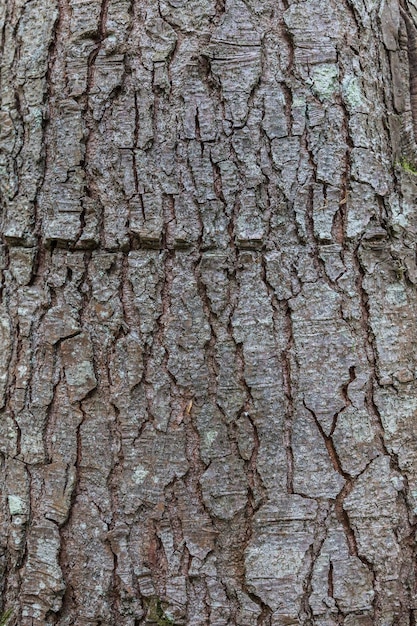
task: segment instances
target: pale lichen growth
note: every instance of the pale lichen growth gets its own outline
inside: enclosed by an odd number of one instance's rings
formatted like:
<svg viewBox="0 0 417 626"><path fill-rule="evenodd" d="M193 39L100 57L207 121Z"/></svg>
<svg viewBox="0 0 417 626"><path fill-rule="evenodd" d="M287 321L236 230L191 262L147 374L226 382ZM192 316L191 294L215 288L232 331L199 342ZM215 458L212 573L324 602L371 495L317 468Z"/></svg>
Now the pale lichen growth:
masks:
<svg viewBox="0 0 417 626"><path fill-rule="evenodd" d="M322 64L319 66L314 68L312 75L313 86L313 90L320 99L331 99L334 94L336 93L339 88L339 70L337 65L333 64Z"/></svg>

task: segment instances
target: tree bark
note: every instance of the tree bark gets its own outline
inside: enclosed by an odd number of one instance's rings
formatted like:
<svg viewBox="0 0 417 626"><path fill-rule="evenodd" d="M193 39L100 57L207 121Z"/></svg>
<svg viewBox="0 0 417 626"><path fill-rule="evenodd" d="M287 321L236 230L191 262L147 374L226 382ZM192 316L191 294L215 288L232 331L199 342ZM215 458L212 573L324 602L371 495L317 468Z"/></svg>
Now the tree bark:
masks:
<svg viewBox="0 0 417 626"><path fill-rule="evenodd" d="M417 503L416 389L417 1L395 0L101 0L0 0L1 38L0 183L1 187L0 424L0 577L4 610L12 609L9 625L139 626L143 624L209 626L337 626L413 626L416 622L415 539Z"/></svg>

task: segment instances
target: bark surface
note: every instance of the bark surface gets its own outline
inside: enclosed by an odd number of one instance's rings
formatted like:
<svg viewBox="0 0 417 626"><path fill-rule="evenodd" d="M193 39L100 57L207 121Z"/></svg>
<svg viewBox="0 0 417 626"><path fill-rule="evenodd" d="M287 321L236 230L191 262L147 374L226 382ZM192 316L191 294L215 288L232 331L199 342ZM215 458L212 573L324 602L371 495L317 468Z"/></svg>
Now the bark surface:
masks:
<svg viewBox="0 0 417 626"><path fill-rule="evenodd" d="M415 568L417 493L416 283L417 185L417 0L191 0L0 0L1 40L0 82L1 290L0 317L0 577L4 609L12 609L11 626L140 626L144 624L206 626L373 626L411 626L416 623Z"/></svg>

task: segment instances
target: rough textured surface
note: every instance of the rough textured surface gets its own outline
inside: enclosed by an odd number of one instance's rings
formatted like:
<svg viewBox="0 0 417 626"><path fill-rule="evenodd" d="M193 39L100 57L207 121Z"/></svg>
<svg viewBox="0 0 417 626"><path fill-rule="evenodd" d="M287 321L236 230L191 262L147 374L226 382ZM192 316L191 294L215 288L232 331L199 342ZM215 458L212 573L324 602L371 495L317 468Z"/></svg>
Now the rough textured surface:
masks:
<svg viewBox="0 0 417 626"><path fill-rule="evenodd" d="M4 609L12 608L11 626L138 626L142 625L243 626L413 626L416 622L415 538L417 506L416 267L417 209L417 1L395 0L101 0L0 0L1 41L0 80L1 301L0 306L0 582Z"/></svg>

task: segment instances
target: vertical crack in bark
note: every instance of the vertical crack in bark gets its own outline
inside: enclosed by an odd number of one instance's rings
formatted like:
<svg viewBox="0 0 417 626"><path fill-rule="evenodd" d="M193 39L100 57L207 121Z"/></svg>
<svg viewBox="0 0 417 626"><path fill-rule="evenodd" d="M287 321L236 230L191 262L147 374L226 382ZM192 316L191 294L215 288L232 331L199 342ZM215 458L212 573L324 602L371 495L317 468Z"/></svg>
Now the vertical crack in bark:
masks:
<svg viewBox="0 0 417 626"><path fill-rule="evenodd" d="M84 110L82 115L87 131L84 141L84 160L82 164L85 171L85 195L99 200L100 196L94 182L94 176L91 170L91 151L94 133L97 131L98 124L94 117L94 113L91 103L91 94L94 87L94 82L96 66L96 60L102 48L105 39L107 35L106 26L108 8L111 0L101 0L101 6L99 18L97 26L97 42L95 46L88 56L87 65L87 73L86 88L83 97L85 103ZM103 240L103 222L104 216L101 210L100 215L99 226L100 240ZM82 213L78 240L82 234L82 227L83 215Z"/></svg>
<svg viewBox="0 0 417 626"><path fill-rule="evenodd" d="M344 478L345 484L335 500L335 510L338 520L344 528L350 555L358 556L358 552L356 543L356 539L347 514L343 507L343 501L352 490L353 486L353 479L351 475L344 471L336 450L331 436L326 435L314 411L307 406L304 400L303 402L304 406L311 415L318 430L323 439L325 446L334 469Z"/></svg>
<svg viewBox="0 0 417 626"><path fill-rule="evenodd" d="M179 480L175 476L172 481L164 488L164 492L166 499L166 510L172 532L174 550L177 552L182 552L182 556L179 568L179 570L175 573L187 576L190 565L190 556L185 541L182 519L178 510L179 503L175 493L175 488Z"/></svg>
<svg viewBox="0 0 417 626"><path fill-rule="evenodd" d="M346 482L342 489L337 496L335 502L335 511L337 519L344 529L349 552L350 555L358 557L358 551L356 538L347 513L343 506L343 502L345 499L351 492L353 488L353 482L351 479L346 481Z"/></svg>
<svg viewBox="0 0 417 626"><path fill-rule="evenodd" d="M16 456L20 458L21 452L21 438L22 434L12 402L12 398L16 390L16 385L17 367L19 362L22 349L22 340L21 336L18 316L13 316L10 311L11 330L15 339L13 348L10 352L10 356L7 363L8 377L8 384L6 390L5 405L6 409L9 408L11 417L17 434L16 447Z"/></svg>
<svg viewBox="0 0 417 626"><path fill-rule="evenodd" d="M51 453L51 436L48 431L52 431L51 424L54 420L58 413L55 405L57 404L57 392L59 387L63 380L63 376L59 369L58 346L54 346L53 363L53 375L52 400L45 409L45 420L43 429L42 438L44 445L45 455L45 459L48 463L52 462Z"/></svg>
<svg viewBox="0 0 417 626"><path fill-rule="evenodd" d="M287 468L287 492L292 495L294 491L293 477L294 475L294 458L292 446L292 433L294 414L294 403L292 385L291 358L291 354L294 348L294 341L292 323L291 310L288 301L279 301L272 286L268 280L265 258L262 254L262 278L267 288L272 305L274 333L276 338L280 335L279 323L281 315L284 323L284 348L280 351L280 355L284 394L286 401L283 440L286 452Z"/></svg>
<svg viewBox="0 0 417 626"><path fill-rule="evenodd" d="M222 186L222 182L221 171L219 165L213 161L211 153L210 155L210 161L212 165L213 171L213 185L214 191L217 197L224 206L224 207L228 206L224 196ZM201 247L201 242L200 245Z"/></svg>
<svg viewBox="0 0 417 626"><path fill-rule="evenodd" d="M348 473L344 471L333 442L332 437L325 434L315 413L303 402L305 407L311 415L323 439L330 458L334 468L344 479L345 483L335 500L335 511L337 519L342 526L344 530L348 547L349 554L356 557L366 566L373 578L374 596L373 602L374 616L378 607L378 594L375 586L376 580L376 575L374 567L370 560L359 552L355 533L347 512L342 504L354 487L355 478ZM364 471L368 468L365 467Z"/></svg>
<svg viewBox="0 0 417 626"><path fill-rule="evenodd" d="M281 354L281 358L283 378L284 390L287 406L286 411L284 431L284 444L286 449L287 467L287 493L294 494L294 457L292 445L292 432L295 408L293 398L292 383L291 364L290 355L294 345L292 325L291 311L287 301L284 304L285 326L287 341L285 348Z"/></svg>
<svg viewBox="0 0 417 626"><path fill-rule="evenodd" d="M245 390L246 400L238 416L244 415L249 421L253 429L254 437L254 446L249 461L244 461L248 482L248 497L244 514L244 540L240 550L241 568L240 583L245 594L261 609L257 622L257 626L270 626L272 622L272 609L253 591L249 589L246 583L246 568L244 559L245 551L251 540L253 531L253 519L255 514L266 501L267 490L257 469L256 463L261 443L256 423L250 415L251 408L255 405L250 388L245 377L245 359L242 344L237 342L234 335L232 320L238 300L237 292L233 295L229 293L229 301L231 305L229 312L227 324L227 331L235 347L239 381ZM234 454L241 456L233 436L229 436ZM236 215L229 223L229 231L232 241L234 241L234 222ZM235 283L236 278L235 273L230 277L229 284ZM238 256L239 252L233 243L233 250ZM256 502L256 491L260 491L260 496ZM226 592L229 598L229 592L226 586ZM219 406L223 414L223 409Z"/></svg>
<svg viewBox="0 0 417 626"><path fill-rule="evenodd" d="M376 432L382 452L389 456L384 437L384 430L380 415L374 397L374 385L378 383L379 376L378 369L378 355L375 337L371 324L368 297L363 284L365 273L360 262L358 254L358 249L356 249L354 257L357 280L356 280L360 301L362 321L362 331L365 351L371 371L366 394L366 404Z"/></svg>
<svg viewBox="0 0 417 626"><path fill-rule="evenodd" d="M50 145L50 136L49 129L50 121L53 116L51 110L54 93L54 84L53 77L58 55L58 43L61 31L63 16L67 14L67 6L65 0L58 0L58 14L52 28L51 42L49 46L46 77L45 78L46 90L44 102L44 109L42 117L42 138L41 143L43 152L42 157L43 166L42 169L42 175L38 184L33 203L33 221L34 233L38 242L38 246L41 246L41 223L39 207L39 192L42 190L46 177L48 162L48 153Z"/></svg>
<svg viewBox="0 0 417 626"><path fill-rule="evenodd" d="M303 582L303 595L300 604L300 619L305 624L314 624L314 617L312 609L310 605L310 599L313 591L312 584L314 570L317 560L321 553L322 548L327 536L330 511L329 503L325 502L321 502L318 506L317 514L314 523L314 534L313 541L306 555L309 562L307 572Z"/></svg>
<svg viewBox="0 0 417 626"><path fill-rule="evenodd" d="M164 350L164 355L162 363L162 367L170 382L170 398L171 418L173 409L173 399L181 395L178 383L175 376L169 367L169 360L170 354L165 339L166 326L170 315L172 289L175 276L174 270L176 261L176 252L173 246L173 238L172 227L175 223L175 205L173 197L169 195L164 196L163 213L163 227L161 247L165 252L164 263L164 281L161 293L162 307L162 311L161 315L158 319L158 330L156 336ZM152 388L148 385L149 397L149 408L151 405Z"/></svg>
<svg viewBox="0 0 417 626"><path fill-rule="evenodd" d="M201 484L201 479L207 467L202 460L200 452L201 448L201 444L200 435L193 419L193 412L191 409L189 413L185 412L183 424L184 423L186 439L186 457L190 468L182 479L187 489L191 494L195 494L200 506L212 523L212 528L209 530L215 534L219 533L216 522L206 504L203 494Z"/></svg>
<svg viewBox="0 0 417 626"><path fill-rule="evenodd" d="M360 14L358 10L358 6L356 4L355 0L344 0L344 4L355 25L356 29L356 33L360 33L363 28L363 26Z"/></svg>
<svg viewBox="0 0 417 626"><path fill-rule="evenodd" d="M354 143L349 131L349 123L350 115L343 97L339 100L343 111L343 122L344 140L346 144L345 163L342 173L342 181L340 190L341 194L339 205L339 209L335 214L333 221L332 234L335 240L342 246L341 251L341 258L346 268L345 260L347 221L348 216L347 211L350 191L351 169L352 151L354 147ZM344 76L342 70L342 65L338 56L338 64L340 73L339 82L341 88Z"/></svg>
<svg viewBox="0 0 417 626"><path fill-rule="evenodd" d="M346 480L352 480L352 477L348 473L344 471L333 442L332 436L325 433L316 415L312 409L308 407L303 399L303 404L312 417L322 437L327 451L330 459L335 470Z"/></svg>
<svg viewBox="0 0 417 626"><path fill-rule="evenodd" d="M259 453L260 439L257 427L255 421L250 416L250 411L254 404L254 400L251 391L251 389L245 378L245 359L242 344L235 342L237 355L237 361L239 365L240 379L245 391L247 399L243 408L242 409L240 414L245 413L254 429L255 445L250 461L252 467L253 477L256 477L260 487L264 494L265 495L267 491L259 474L256 468L256 459Z"/></svg>
<svg viewBox="0 0 417 626"><path fill-rule="evenodd" d="M328 580L328 587L327 592L329 597L334 598L334 591L333 570L333 563L331 559L330 559L329 563Z"/></svg>
<svg viewBox="0 0 417 626"><path fill-rule="evenodd" d="M140 192L139 176L138 169L137 158L136 154L139 147L139 137L140 121L138 99L138 95L136 91L134 93L134 111L135 115L134 132L134 138L133 145L134 143L133 156L133 171L134 179L135 191L140 201L142 210L142 217L145 224L146 218L144 214L144 209L142 195Z"/></svg>
<svg viewBox="0 0 417 626"><path fill-rule="evenodd" d="M329 562L328 579L328 587L327 592L329 597L333 599L337 611L337 615L335 616L336 624L342 626L344 623L345 616L341 610L339 606L338 602L334 595L334 569L333 562L330 558Z"/></svg>
<svg viewBox="0 0 417 626"><path fill-rule="evenodd" d="M115 622L121 618L122 600L122 583L118 569L119 567L119 561L117 549L113 544L112 537L112 533L115 529L122 508L119 501L119 485L123 478L124 454L122 429L120 425L120 411L114 403L110 401L113 411L114 416L110 427L110 436L112 456L112 462L106 482L111 504L111 519L108 525L108 537L106 541L113 556L113 569L112 573L113 581L111 591L112 602L111 603L111 608Z"/></svg>
<svg viewBox="0 0 417 626"><path fill-rule="evenodd" d="M257 594L248 588L246 581L247 577L247 570L244 558L245 552L253 537L253 521L256 513L267 500L267 490L263 483L256 466L257 457L259 452L260 445L260 441L257 428L249 413L245 410L244 414L249 420L252 426L254 433L254 448L250 460L245 463L248 479L249 490L248 491L248 498L244 514L246 525L244 546L241 551L243 560L242 577L242 588L251 600L257 604L261 610L260 614L257 621L257 626L269 626L272 622L272 608ZM261 496L256 503L256 490L260 490Z"/></svg>
<svg viewBox="0 0 417 626"><path fill-rule="evenodd" d="M85 94L88 100L91 90L94 85L95 61L102 47L104 41L107 35L106 26L108 8L111 0L102 0L97 31L98 34L97 39L97 44L91 52L88 59L87 85L87 89Z"/></svg>
<svg viewBox="0 0 417 626"><path fill-rule="evenodd" d="M4 52L6 36L6 29L8 24L10 24L10 4L6 3L5 7L5 11L2 25L0 39L0 49L1 57L4 58ZM0 92L4 91L3 90L3 85L2 76L0 72Z"/></svg>
<svg viewBox="0 0 417 626"><path fill-rule="evenodd" d="M168 561L162 541L158 533L159 527L157 519L150 518L148 521L150 528L150 542L148 547L147 560L145 564L151 570L154 583L159 597L164 596L166 592L166 583L168 571Z"/></svg>
<svg viewBox="0 0 417 626"><path fill-rule="evenodd" d="M417 28L408 8L407 0L404 0L399 3L401 13L406 27L407 37L407 51L409 63L409 80L410 92L411 110L413 122L414 138L417 142Z"/></svg>
<svg viewBox="0 0 417 626"><path fill-rule="evenodd" d="M307 231L309 235L313 259L313 261L319 276L325 281L330 288L336 292L339 296L343 297L344 293L337 281L340 277L340 275L334 280L328 276L324 260L320 257L320 244L314 230L314 190L312 184L309 187L309 198L306 215L306 221ZM327 206L326 185L323 185L324 189L324 193L325 209ZM314 163L313 161L314 167L316 167Z"/></svg>
<svg viewBox="0 0 417 626"><path fill-rule="evenodd" d="M289 0L281 0L279 8L279 15L280 35L287 46L289 54L289 62L288 67L284 68L286 77L290 90L292 89L293 85L292 80L294 77L298 78L298 69L295 63L295 51L296 47L293 34L285 22L284 13L290 8L290 4Z"/></svg>
<svg viewBox="0 0 417 626"><path fill-rule="evenodd" d="M202 279L201 272L202 254L200 253L194 265L194 269L198 291L202 304L206 319L210 328L210 338L205 346L205 353L209 375L209 388L208 393L214 400L217 394L219 365L218 365L215 354L217 338L215 327L217 322L216 317L211 308L206 286Z"/></svg>
<svg viewBox="0 0 417 626"><path fill-rule="evenodd" d="M313 183L317 181L317 166L311 149L309 143L308 129L306 129L302 137L302 149L306 151L312 172L312 179L308 186L308 199L305 219L306 223L306 230L309 237L309 241L312 253L314 265L320 277L324 279L331 288L339 292L339 288L336 282L330 279L326 271L325 264L319 253L320 247L318 239L315 232L314 223L314 192ZM323 184L324 209L327 207L327 186Z"/></svg>
<svg viewBox="0 0 417 626"><path fill-rule="evenodd" d="M264 254L261 258L262 266L262 279L266 286L271 302L273 317L273 327L276 340L280 336L279 323L279 314L284 318L284 340L285 344L284 349L280 351L280 355L284 394L286 399L285 420L283 438L286 451L287 467L287 489L288 493L294 493L293 486L294 460L292 446L292 425L294 413L294 409L292 387L290 354L294 346L294 342L292 326L291 312L288 301L279 301L272 286L268 280L266 264Z"/></svg>
<svg viewBox="0 0 417 626"><path fill-rule="evenodd" d="M352 405L352 402L348 394L349 385L356 380L355 366L349 366L349 376L350 378L348 382L341 386L341 391L342 395L345 405L342 409L335 413L333 417L333 422L329 434L330 438L333 435L337 426L339 417L348 407Z"/></svg>
<svg viewBox="0 0 417 626"><path fill-rule="evenodd" d="M161 292L161 296L162 308L160 316L156 319L156 328L153 341L148 353L147 350L144 355L144 370L143 379L145 385L149 416L155 420L152 410L152 388L148 381L149 368L151 360L158 345L162 347L164 351L164 355L161 366L164 372L170 381L170 395L171 403L173 395L176 395L177 381L168 366L169 358L169 352L165 344L164 337L167 322L170 312L172 288L174 277L175 250L167 249L166 243L167 239L167 223L165 220L162 247L164 251L163 256L164 275Z"/></svg>

